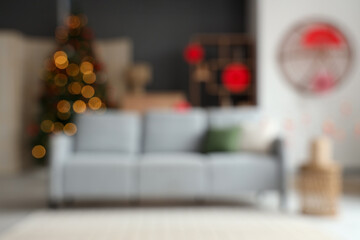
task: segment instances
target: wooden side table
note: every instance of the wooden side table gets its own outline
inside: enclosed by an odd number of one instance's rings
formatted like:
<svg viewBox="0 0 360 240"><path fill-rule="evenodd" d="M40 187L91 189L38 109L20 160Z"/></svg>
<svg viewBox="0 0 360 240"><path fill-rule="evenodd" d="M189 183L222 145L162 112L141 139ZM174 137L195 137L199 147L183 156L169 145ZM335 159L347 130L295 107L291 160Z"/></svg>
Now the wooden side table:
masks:
<svg viewBox="0 0 360 240"><path fill-rule="evenodd" d="M300 169L298 182L298 186L301 196L302 211L304 214L323 215L336 215L338 212L338 201L340 197L341 191L342 180L341 173L341 168L334 163L324 165L310 164L303 165Z"/></svg>

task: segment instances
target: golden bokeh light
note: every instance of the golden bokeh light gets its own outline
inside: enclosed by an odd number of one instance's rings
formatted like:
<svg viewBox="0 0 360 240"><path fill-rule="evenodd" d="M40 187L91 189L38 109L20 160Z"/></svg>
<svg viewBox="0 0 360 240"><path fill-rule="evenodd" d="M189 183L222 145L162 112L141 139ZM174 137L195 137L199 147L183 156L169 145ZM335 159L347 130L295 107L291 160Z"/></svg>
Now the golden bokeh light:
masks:
<svg viewBox="0 0 360 240"><path fill-rule="evenodd" d="M71 136L75 134L76 134L77 130L77 128L75 124L73 123L68 123L64 126L63 130L66 135Z"/></svg>
<svg viewBox="0 0 360 240"><path fill-rule="evenodd" d="M67 24L70 28L74 29L80 27L81 21L79 17L77 16L71 15L73 16L69 16L67 19Z"/></svg>
<svg viewBox="0 0 360 240"><path fill-rule="evenodd" d="M102 102L100 98L96 97L92 97L89 101L88 104L90 109L95 110L97 110L102 106Z"/></svg>
<svg viewBox="0 0 360 240"><path fill-rule="evenodd" d="M69 102L66 100L60 100L57 105L57 110L61 113L66 113L70 110L71 106Z"/></svg>
<svg viewBox="0 0 360 240"><path fill-rule="evenodd" d="M88 84L91 84L95 82L96 80L96 74L92 72L88 73L87 73L83 75L83 81Z"/></svg>
<svg viewBox="0 0 360 240"><path fill-rule="evenodd" d="M55 61L56 65L64 65L67 61L67 57L65 56L60 56L56 58Z"/></svg>
<svg viewBox="0 0 360 240"><path fill-rule="evenodd" d="M71 83L68 87L68 91L72 94L76 95L81 93L82 86L81 84L77 82L75 82Z"/></svg>
<svg viewBox="0 0 360 240"><path fill-rule="evenodd" d="M95 91L93 87L88 85L87 85L82 88L81 93L83 96L83 97L87 98L91 98L95 93Z"/></svg>
<svg viewBox="0 0 360 240"><path fill-rule="evenodd" d="M40 145L37 145L33 147L32 151L32 155L33 157L38 159L43 158L46 154L46 150L44 146Z"/></svg>
<svg viewBox="0 0 360 240"><path fill-rule="evenodd" d="M86 111L86 106L85 102L81 100L78 100L74 102L73 105L73 110L77 113L82 113Z"/></svg>
<svg viewBox="0 0 360 240"><path fill-rule="evenodd" d="M64 69L67 68L68 64L67 58L66 60L65 58L61 56L56 59L59 61L55 61L55 63L56 67L60 69Z"/></svg>
<svg viewBox="0 0 360 240"><path fill-rule="evenodd" d="M60 69L65 69L68 65L68 61L67 54L63 51L58 51L54 53L54 59L56 67Z"/></svg>
<svg viewBox="0 0 360 240"><path fill-rule="evenodd" d="M56 59L62 59L57 62L55 62L56 67L60 69L64 69L67 68L68 64L68 62L66 58L64 62L65 63L60 64L59 62L63 62L63 58L65 57L60 57Z"/></svg>
<svg viewBox="0 0 360 240"><path fill-rule="evenodd" d="M54 125L53 131L54 133L58 133L62 132L62 131L64 127L64 125L60 122L55 122Z"/></svg>
<svg viewBox="0 0 360 240"><path fill-rule="evenodd" d="M79 74L79 70L80 72L78 65L73 63L71 65L70 63L66 69L66 71L69 76L73 76L73 77Z"/></svg>
<svg viewBox="0 0 360 240"><path fill-rule="evenodd" d="M62 120L68 120L70 118L71 114L71 112L69 111L65 113L57 112L57 116Z"/></svg>
<svg viewBox="0 0 360 240"><path fill-rule="evenodd" d="M63 51L57 51L56 53L55 51L53 58L54 56L54 60L55 60L59 57L61 56L67 58L67 54Z"/></svg>
<svg viewBox="0 0 360 240"><path fill-rule="evenodd" d="M93 72L93 64L87 61L85 61L81 63L80 67L80 71L84 74L88 74L92 72Z"/></svg>
<svg viewBox="0 0 360 240"><path fill-rule="evenodd" d="M50 120L43 120L40 125L41 130L46 133L49 133L53 131L54 127L54 123Z"/></svg>
<svg viewBox="0 0 360 240"><path fill-rule="evenodd" d="M61 87L66 85L68 80L67 76L65 74L59 73L55 75L54 80L56 85Z"/></svg>

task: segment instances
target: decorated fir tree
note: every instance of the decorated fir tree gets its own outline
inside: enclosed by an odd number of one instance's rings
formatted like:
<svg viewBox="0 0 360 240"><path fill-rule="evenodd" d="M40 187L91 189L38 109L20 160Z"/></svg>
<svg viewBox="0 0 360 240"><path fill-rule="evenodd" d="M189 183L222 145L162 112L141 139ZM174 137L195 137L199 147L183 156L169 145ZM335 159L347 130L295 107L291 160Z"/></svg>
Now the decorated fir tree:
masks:
<svg viewBox="0 0 360 240"><path fill-rule="evenodd" d="M50 134L56 134L63 133L70 136L75 134L77 130L77 126L74 122L74 116L89 111L103 111L108 105L106 98L106 83L101 73L102 67L95 57L92 46L93 34L91 30L86 26L87 20L84 15L71 15L67 19L65 25L57 28L55 34L58 45L56 50L47 61L46 64L43 82L43 86L40 98L40 109L38 122L31 127L31 131L33 136L32 147L32 156L37 159L39 163L46 163L46 154L48 147L48 139Z"/></svg>

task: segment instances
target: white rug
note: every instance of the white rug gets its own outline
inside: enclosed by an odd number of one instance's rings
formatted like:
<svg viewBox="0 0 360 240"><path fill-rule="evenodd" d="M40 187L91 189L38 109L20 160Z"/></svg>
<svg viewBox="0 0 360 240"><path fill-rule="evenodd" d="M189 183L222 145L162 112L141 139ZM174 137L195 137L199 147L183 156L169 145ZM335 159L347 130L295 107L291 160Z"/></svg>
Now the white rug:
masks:
<svg viewBox="0 0 360 240"><path fill-rule="evenodd" d="M131 209L87 210L82 209L72 210L43 211L32 214L0 237L1 240L196 240L296 240L331 240L335 239L320 231L300 218L284 215L237 208L129 208Z"/></svg>

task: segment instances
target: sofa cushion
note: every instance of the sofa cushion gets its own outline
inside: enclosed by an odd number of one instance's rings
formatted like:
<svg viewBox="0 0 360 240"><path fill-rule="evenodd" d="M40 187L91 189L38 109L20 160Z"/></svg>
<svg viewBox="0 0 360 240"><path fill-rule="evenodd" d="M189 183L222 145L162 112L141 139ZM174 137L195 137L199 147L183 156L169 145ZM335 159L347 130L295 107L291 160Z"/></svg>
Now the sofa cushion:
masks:
<svg viewBox="0 0 360 240"><path fill-rule="evenodd" d="M186 152L200 151L203 139L206 133L207 125L207 121L205 112L199 109L182 112L172 111L153 111L148 113L145 118L145 122L144 151L147 152L172 152L171 151Z"/></svg>
<svg viewBox="0 0 360 240"><path fill-rule="evenodd" d="M146 153L140 158L139 165L139 190L140 198L145 199L172 199L176 198L185 199L195 199L203 196L207 190L206 182L206 165L203 155L194 153L173 152L171 153Z"/></svg>
<svg viewBox="0 0 360 240"><path fill-rule="evenodd" d="M203 152L207 153L212 152L231 152L239 150L240 144L240 134L241 130L240 127L234 126L235 127L219 128L210 128L207 132L204 142L203 147Z"/></svg>
<svg viewBox="0 0 360 240"><path fill-rule="evenodd" d="M240 128L241 126L242 132L242 137L240 143L240 149L244 151L263 152L269 152L272 144L275 139L279 137L280 132L279 127L274 121L266 120L268 121L256 122L247 122L241 123Z"/></svg>
<svg viewBox="0 0 360 240"><path fill-rule="evenodd" d="M93 113L78 115L76 121L78 127L78 131L76 137L76 151L108 151L128 153L135 153L140 150L140 146L141 124L140 117L134 113L113 111L109 111L104 114L97 114Z"/></svg>
<svg viewBox="0 0 360 240"><path fill-rule="evenodd" d="M209 155L209 168L211 181L210 186L210 196L235 196L240 194L245 191L251 190L254 191L268 189L276 189L280 183L278 161L270 155L254 153L214 153Z"/></svg>
<svg viewBox="0 0 360 240"><path fill-rule="evenodd" d="M215 127L220 128L239 126L242 130L241 140L240 141L239 148L245 151L268 152L272 142L278 137L280 133L280 129L278 125L275 120L268 117L265 118L256 108L252 107L232 107L234 108L228 107L230 108L212 108L208 110L209 124L210 127Z"/></svg>
<svg viewBox="0 0 360 240"><path fill-rule="evenodd" d="M64 169L64 191L65 195L78 199L116 199L120 197L123 199L132 198L136 197L137 188L136 175L137 159L134 155L109 153L75 153L65 162Z"/></svg>

